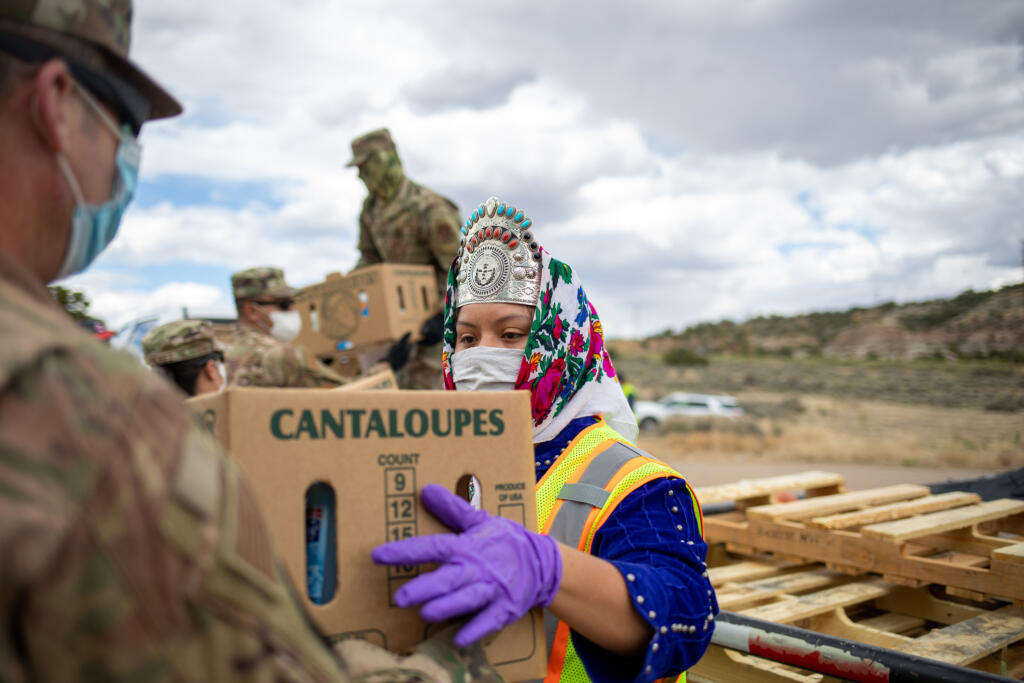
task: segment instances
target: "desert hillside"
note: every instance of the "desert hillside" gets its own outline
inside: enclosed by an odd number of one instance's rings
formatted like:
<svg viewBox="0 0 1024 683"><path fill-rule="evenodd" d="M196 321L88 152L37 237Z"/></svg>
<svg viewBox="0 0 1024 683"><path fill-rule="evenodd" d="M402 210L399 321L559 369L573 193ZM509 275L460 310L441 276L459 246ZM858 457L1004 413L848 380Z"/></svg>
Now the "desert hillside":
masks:
<svg viewBox="0 0 1024 683"><path fill-rule="evenodd" d="M637 342L617 342L618 347L627 353L639 351L660 352L681 348L700 354L763 354L787 356L819 356L839 358L910 360L920 358L993 358L1024 362L1024 284L1015 284L996 291L966 291L953 298L900 304L891 302L868 308L857 308L836 312L820 312L791 316L761 316L739 323L728 321L702 323L677 331L670 330Z"/></svg>
<svg viewBox="0 0 1024 683"><path fill-rule="evenodd" d="M1024 287L1018 284L995 291L968 291L950 299L799 315L761 317L742 322L702 323L677 332L670 331L642 340L614 340L610 342L617 369L637 387L639 399L653 400L675 391L734 395L747 411L741 420L671 418L643 435L640 444L677 461L726 462L731 458L745 463L791 461L819 464L840 462L907 467L957 466L991 471L1024 465Z"/></svg>

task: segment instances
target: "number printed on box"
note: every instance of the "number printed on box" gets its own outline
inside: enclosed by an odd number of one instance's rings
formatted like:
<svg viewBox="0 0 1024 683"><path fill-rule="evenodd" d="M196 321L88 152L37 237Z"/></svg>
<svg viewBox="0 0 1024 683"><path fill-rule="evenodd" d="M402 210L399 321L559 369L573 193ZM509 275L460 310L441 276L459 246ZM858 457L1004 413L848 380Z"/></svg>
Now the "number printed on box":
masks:
<svg viewBox="0 0 1024 683"><path fill-rule="evenodd" d="M417 535L417 507L415 473L415 468L385 468L385 497L386 541L391 542L411 538ZM419 574L418 565L396 566L392 565L387 568L389 605L394 607L393 596L395 591L401 583Z"/></svg>
<svg viewBox="0 0 1024 683"><path fill-rule="evenodd" d="M412 468L385 468L386 488L386 496L399 495L415 495L415 470Z"/></svg>
<svg viewBox="0 0 1024 683"><path fill-rule="evenodd" d="M389 496L387 503L387 521L389 524L394 523L409 523L415 521L415 495L408 495L406 496Z"/></svg>

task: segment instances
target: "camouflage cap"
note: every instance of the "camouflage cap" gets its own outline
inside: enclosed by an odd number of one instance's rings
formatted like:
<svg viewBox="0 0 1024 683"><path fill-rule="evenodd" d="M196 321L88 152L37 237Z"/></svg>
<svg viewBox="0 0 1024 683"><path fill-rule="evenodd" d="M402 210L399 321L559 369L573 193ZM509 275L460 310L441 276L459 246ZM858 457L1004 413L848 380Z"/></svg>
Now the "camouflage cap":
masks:
<svg viewBox="0 0 1024 683"><path fill-rule="evenodd" d="M281 269L272 267L256 267L234 273L231 278L232 287L236 300L250 299L265 295L269 297L282 298L293 298L297 290L286 283Z"/></svg>
<svg viewBox="0 0 1024 683"><path fill-rule="evenodd" d="M151 365L166 365L205 356L217 352L224 352L225 346L216 339L211 323L204 320L181 320L162 325L150 331L141 342L145 360Z"/></svg>
<svg viewBox="0 0 1024 683"><path fill-rule="evenodd" d="M353 155L353 159L345 165L349 167L358 166L365 162L372 153L380 150L391 151L395 151L396 147L387 128L381 128L365 134L352 140L351 145Z"/></svg>
<svg viewBox="0 0 1024 683"><path fill-rule="evenodd" d="M142 121L177 115L183 110L179 102L128 59L132 13L132 0L4 0L0 5L0 48L33 62L53 56L32 47L54 52L75 61L70 66L78 66L101 75L102 87L109 98L129 101L143 98L144 111L140 112Z"/></svg>

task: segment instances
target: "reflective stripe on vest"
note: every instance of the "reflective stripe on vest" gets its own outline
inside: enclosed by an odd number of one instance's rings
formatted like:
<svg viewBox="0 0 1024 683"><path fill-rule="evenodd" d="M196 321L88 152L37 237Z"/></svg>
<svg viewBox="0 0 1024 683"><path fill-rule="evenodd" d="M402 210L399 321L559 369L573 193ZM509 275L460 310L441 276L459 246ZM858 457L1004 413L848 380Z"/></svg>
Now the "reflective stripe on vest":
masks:
<svg viewBox="0 0 1024 683"><path fill-rule="evenodd" d="M581 432L570 443L537 485L538 528L563 543L589 553L595 534L628 494L650 481L661 478L682 478L677 472L656 458L637 449L601 420ZM569 626L545 610L545 626L549 657L548 672L544 683L587 683L589 678L573 645ZM703 526L699 503L686 484L702 536ZM685 682L685 672L676 679L681 683Z"/></svg>

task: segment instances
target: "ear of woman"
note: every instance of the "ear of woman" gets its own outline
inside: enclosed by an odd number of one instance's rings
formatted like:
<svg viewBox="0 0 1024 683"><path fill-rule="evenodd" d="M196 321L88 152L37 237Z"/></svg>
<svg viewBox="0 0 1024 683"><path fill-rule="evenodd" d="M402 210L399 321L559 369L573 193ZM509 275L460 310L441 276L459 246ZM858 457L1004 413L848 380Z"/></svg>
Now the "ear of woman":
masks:
<svg viewBox="0 0 1024 683"><path fill-rule="evenodd" d="M194 392L195 396L222 391L226 385L226 378L222 371L222 363L214 359L210 359L203 366L197 377Z"/></svg>

